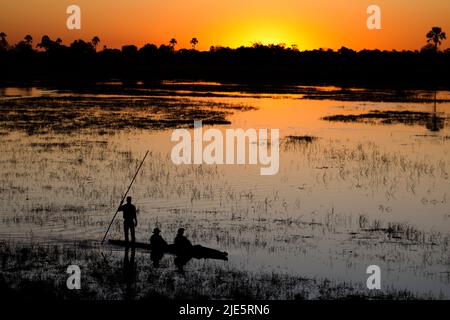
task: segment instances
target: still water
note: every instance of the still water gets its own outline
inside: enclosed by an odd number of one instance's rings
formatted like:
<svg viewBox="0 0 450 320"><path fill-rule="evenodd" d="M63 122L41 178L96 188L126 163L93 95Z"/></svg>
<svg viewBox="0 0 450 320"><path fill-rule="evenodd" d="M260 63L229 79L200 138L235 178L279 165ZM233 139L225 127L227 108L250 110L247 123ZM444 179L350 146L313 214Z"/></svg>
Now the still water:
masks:
<svg viewBox="0 0 450 320"><path fill-rule="evenodd" d="M450 298L450 259L448 247L450 228L449 181L450 165L449 92L438 92L436 111L433 103L420 97L433 95L419 90L406 102L367 98L356 89L352 99L333 98L329 93L340 89L331 87L294 87L281 93L240 91L238 86L222 90L219 84L182 83L183 88L142 88L137 92L90 92L60 91L42 88L1 88L0 93L1 112L9 115L0 122L0 183L0 235L3 240L49 242L85 240L95 242L100 240L145 151L152 151L130 192L139 211L138 241L147 241L156 225L170 243L177 228L183 226L192 242L229 251L231 263L244 270L285 273L365 284L367 265L378 264L383 271L382 284ZM174 144L170 139L174 128L144 128L133 125L135 112L144 116L165 114L164 106L169 102L172 106L181 103L189 109L198 106L224 111L230 123L210 126L222 130L229 128L276 128L280 130L280 168L277 175L261 177L258 165L174 165L169 155ZM23 130L34 118L21 118L10 103L23 107L24 114L47 118L53 107L70 109L74 98L90 112L86 117L100 114L103 122L101 132L94 124L57 132L48 124L71 122L71 118L54 117L38 132ZM369 117L363 121L327 121L322 118L333 115L359 115L374 112L395 111L427 112L443 119L437 130L432 130L428 119L411 118L406 121L373 121ZM121 106L105 113L99 100L119 101ZM115 122L108 127L111 114L132 125L117 127ZM123 237L119 218L109 237ZM132 111L136 101L148 103L146 108ZM388 228L401 228L402 232L387 233ZM310 90L318 92L313 98L304 93ZM19 125L8 119L21 119ZM293 138L306 136L312 139Z"/></svg>

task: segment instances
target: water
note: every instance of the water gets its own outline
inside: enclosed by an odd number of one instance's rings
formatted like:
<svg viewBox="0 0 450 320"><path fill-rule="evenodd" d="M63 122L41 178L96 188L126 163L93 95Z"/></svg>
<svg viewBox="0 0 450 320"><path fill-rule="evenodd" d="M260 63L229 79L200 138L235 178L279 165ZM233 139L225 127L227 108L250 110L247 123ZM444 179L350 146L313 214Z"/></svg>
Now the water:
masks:
<svg viewBox="0 0 450 320"><path fill-rule="evenodd" d="M433 112L433 103L418 99L431 93L418 91L413 94L419 98L410 102L374 102L361 96L349 101L308 98L304 92L313 89L323 93L333 92L334 87L291 87L282 94L270 92L240 92L237 85L224 90L217 83L174 83L183 87L150 89L143 87L137 92L103 92L99 93L63 91L34 88L2 88L0 95L1 108L8 107L12 100L30 115L57 106L70 109L74 97L92 108L89 119L101 113L102 127L100 132L95 124L54 132L51 125L72 122L70 118L56 117L35 132L24 130L34 118L26 118L19 127L10 109L0 125L1 156L0 238L18 241L56 242L78 240L99 241L145 150L152 151L130 192L139 210L137 235L138 241L147 241L153 228L158 226L170 243L178 227L184 226L193 242L230 252L230 263L244 270L284 273L365 283L365 268L372 263L383 269L383 285L450 298L450 267L447 247L450 224L449 188L450 158L450 129L446 124L438 131L431 131L422 122L387 124L324 121L324 116L368 113L372 110L418 111ZM124 121L138 114L145 116L168 113L159 103L182 104L187 108L177 110L172 116L197 107L226 111L230 125L213 125L221 130L228 128L279 128L281 137L279 174L272 176L260 176L259 165L174 165L170 159L172 129L151 128L147 129L133 126L117 127L117 119L107 124L113 113ZM390 238L385 231L390 222L414 229L412 237ZM449 111L448 92L438 92L438 115L446 119ZM317 136L311 143L289 143L287 136ZM99 99L111 99L112 106L120 101L120 108L105 113ZM116 238L123 236L118 218L109 237ZM147 102L150 106L133 111L136 101ZM50 97L36 105L35 99ZM255 108L242 110L234 106Z"/></svg>

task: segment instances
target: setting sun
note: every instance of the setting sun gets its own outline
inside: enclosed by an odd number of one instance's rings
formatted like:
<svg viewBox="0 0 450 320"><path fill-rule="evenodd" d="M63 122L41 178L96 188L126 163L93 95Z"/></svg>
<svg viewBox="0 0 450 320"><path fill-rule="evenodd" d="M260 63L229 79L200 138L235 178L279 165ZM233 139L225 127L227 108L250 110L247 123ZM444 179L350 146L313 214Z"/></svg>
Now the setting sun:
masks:
<svg viewBox="0 0 450 320"><path fill-rule="evenodd" d="M300 26L295 26L284 24L280 21L265 21L262 19L255 19L245 22L236 27L231 30L230 34L235 36L229 36L223 40L231 45L231 47L237 47L243 45L252 45L253 43L270 44L284 44L287 46L296 45L299 49L308 47L308 44L300 29Z"/></svg>

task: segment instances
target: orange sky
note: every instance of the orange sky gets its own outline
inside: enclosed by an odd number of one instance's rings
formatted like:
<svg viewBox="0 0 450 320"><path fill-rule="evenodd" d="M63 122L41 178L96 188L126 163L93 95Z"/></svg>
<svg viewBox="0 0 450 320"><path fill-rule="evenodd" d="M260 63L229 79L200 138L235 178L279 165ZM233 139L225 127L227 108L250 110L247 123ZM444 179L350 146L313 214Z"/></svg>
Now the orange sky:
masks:
<svg viewBox="0 0 450 320"><path fill-rule="evenodd" d="M425 43L425 35L430 28L435 25L441 26L450 38L450 0L269 0L70 0L1 0L0 5L0 31L7 33L9 42L16 42L29 32L34 38L36 44L45 33L52 38L61 37L65 45L78 38L91 39L95 34L101 38L101 45L120 48L123 44L134 44L141 46L146 43L165 44L173 37L178 40L177 48L190 47L189 42L193 36L199 39L198 49L205 50L214 45L236 47L242 45L249 45L254 42L297 44L299 49L329 48L335 49L344 46L358 50L363 48L394 49L420 49ZM378 4L382 10L382 30L369 31L366 26L366 10L369 4ZM81 30L66 30L66 9L71 3L81 6L82 26ZM443 47L448 49L450 40L446 40Z"/></svg>

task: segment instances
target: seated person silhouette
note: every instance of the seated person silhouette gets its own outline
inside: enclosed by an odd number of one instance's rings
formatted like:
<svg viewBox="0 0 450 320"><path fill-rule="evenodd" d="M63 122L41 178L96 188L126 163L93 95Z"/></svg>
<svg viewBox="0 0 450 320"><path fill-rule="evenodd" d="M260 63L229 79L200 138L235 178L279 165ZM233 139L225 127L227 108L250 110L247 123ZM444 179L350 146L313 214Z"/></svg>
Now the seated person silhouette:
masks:
<svg viewBox="0 0 450 320"><path fill-rule="evenodd" d="M158 228L153 229L153 234L150 238L151 259L153 262L154 267L158 267L159 266L159 262L163 257L168 248L168 244L167 243L160 234L161 230Z"/></svg>
<svg viewBox="0 0 450 320"><path fill-rule="evenodd" d="M191 243L184 234L185 229L183 228L179 228L176 236L174 240L174 244L176 257L174 261L180 272L183 272L183 267L191 260L193 253L193 247Z"/></svg>

